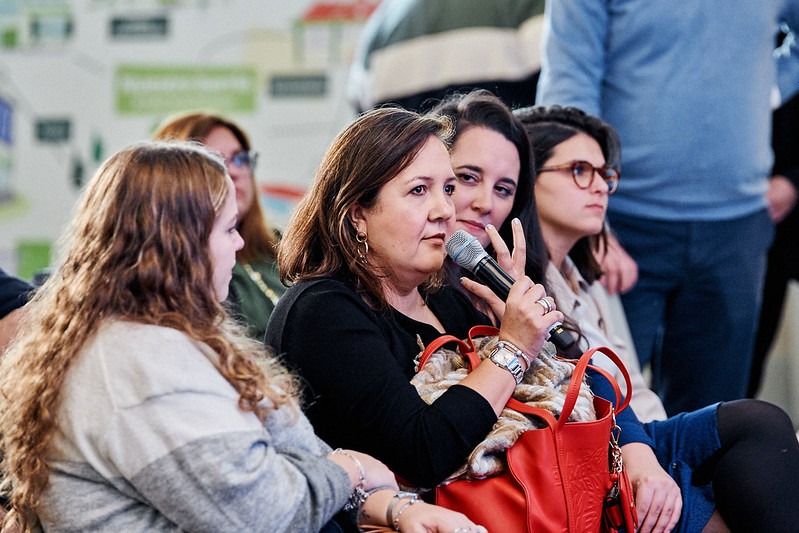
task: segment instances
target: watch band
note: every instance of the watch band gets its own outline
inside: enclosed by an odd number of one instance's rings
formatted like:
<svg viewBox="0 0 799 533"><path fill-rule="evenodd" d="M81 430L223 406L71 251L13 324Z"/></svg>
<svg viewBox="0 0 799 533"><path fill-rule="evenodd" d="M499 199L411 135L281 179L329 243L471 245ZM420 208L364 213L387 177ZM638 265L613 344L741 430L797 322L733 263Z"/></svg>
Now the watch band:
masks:
<svg viewBox="0 0 799 533"><path fill-rule="evenodd" d="M517 384L521 383L524 373L523 369L519 360L515 353L506 347L498 345L489 355L489 359L496 365L510 372L514 378Z"/></svg>

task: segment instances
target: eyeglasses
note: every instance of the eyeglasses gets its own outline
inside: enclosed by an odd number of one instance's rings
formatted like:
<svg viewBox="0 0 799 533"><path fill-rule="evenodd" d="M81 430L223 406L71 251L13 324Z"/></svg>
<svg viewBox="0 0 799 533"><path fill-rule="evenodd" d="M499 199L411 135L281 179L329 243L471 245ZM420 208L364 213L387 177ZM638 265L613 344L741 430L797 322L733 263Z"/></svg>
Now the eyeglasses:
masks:
<svg viewBox="0 0 799 533"><path fill-rule="evenodd" d="M234 154L229 158L224 158L225 165L229 165L231 164L237 168L247 167L252 171L255 169L259 153L253 150L247 151L240 151Z"/></svg>
<svg viewBox="0 0 799 533"><path fill-rule="evenodd" d="M560 165L551 167L545 167L538 170L538 173L553 171L562 171L567 170L571 172L575 184L581 189L588 189L593 181L594 173L597 173L600 177L608 186L608 194L613 194L618 186L620 176L620 172L614 167L607 165L600 167L594 167L591 163L584 161L574 161Z"/></svg>

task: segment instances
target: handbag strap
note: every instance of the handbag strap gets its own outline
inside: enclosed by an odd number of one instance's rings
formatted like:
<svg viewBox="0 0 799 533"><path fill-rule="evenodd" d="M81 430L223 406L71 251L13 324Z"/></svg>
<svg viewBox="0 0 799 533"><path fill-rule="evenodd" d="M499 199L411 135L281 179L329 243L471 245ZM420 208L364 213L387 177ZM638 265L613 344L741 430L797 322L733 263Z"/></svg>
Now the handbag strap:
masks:
<svg viewBox="0 0 799 533"><path fill-rule="evenodd" d="M588 349L575 364L561 414L557 419L547 410L530 406L511 397L506 401L506 406L519 412L536 416L543 419L548 425L561 427L567 422L578 399L584 376L586 371L589 367L603 375L609 382L613 388L616 397L615 408L616 413L623 411L629 404L632 387L630 376L624 364L614 351L605 346ZM463 341L452 335L445 334L438 337L428 344L421 355L417 366L417 370L421 369L435 351L449 343L455 343L462 356L466 358L468 365L468 371L472 371L481 362L474 345L474 339L478 337L498 335L499 331L495 326L479 325L471 328L468 335L468 342ZM616 379L607 371L594 365L589 364L591 359L596 352L600 352L609 358L619 369L626 383L628 394L623 397ZM575 362L570 359L565 359L570 362Z"/></svg>
<svg viewBox="0 0 799 533"><path fill-rule="evenodd" d="M631 379L628 371L625 365L619 356L611 349L605 346L602 346L589 350L592 356L595 352L600 352L613 362L619 370L626 384L627 395L623 398L616 379L606 370L594 365L589 365L590 368L603 375L613 387L616 398L614 410L617 414L627 408L630 402L632 389Z"/></svg>
<svg viewBox="0 0 799 533"><path fill-rule="evenodd" d="M481 362L474 346L474 338L482 336L491 336L498 335L499 331L497 327L486 325L479 325L471 327L468 334L468 340L464 341L452 335L444 334L431 341L424 349L419 359L417 366L417 371L421 370L434 352L445 345L451 343L455 343L461 355L466 358L468 365L468 370L471 371Z"/></svg>
<svg viewBox="0 0 799 533"><path fill-rule="evenodd" d="M432 341L426 346L421 355L416 366L416 370L417 372L423 368L432 354L440 348L449 343L457 343L460 353L464 354L474 350L470 345L458 338L452 335L445 334L438 337Z"/></svg>
<svg viewBox="0 0 799 533"><path fill-rule="evenodd" d="M577 401L584 376L587 369L591 368L605 377L613 388L616 400L614 404L614 412L618 413L626 409L629 404L632 387L630 376L624 364L615 352L605 345L585 351L577 362L574 369L561 413L557 421L557 426L562 427L568 420ZM626 382L628 394L623 398L617 381L610 373L599 367L589 364L596 352L604 353L619 369Z"/></svg>
<svg viewBox="0 0 799 533"><path fill-rule="evenodd" d="M557 419L548 411L543 409L530 406L513 398L509 399L506 405L510 408L526 414L530 414L544 419L549 426L559 428L563 426L568 420L577 401L583 381L584 376L590 360L595 350L587 350L576 363L570 381L563 407L560 415Z"/></svg>

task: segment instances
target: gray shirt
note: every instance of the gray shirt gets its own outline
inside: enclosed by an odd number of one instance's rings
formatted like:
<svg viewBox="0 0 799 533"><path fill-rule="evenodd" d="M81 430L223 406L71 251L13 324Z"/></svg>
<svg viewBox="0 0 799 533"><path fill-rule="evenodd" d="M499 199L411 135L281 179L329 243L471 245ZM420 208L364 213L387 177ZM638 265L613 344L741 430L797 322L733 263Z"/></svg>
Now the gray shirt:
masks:
<svg viewBox="0 0 799 533"><path fill-rule="evenodd" d="M351 488L347 472L324 458L330 448L317 438L305 416L286 407L271 412L263 425L254 414L238 408L238 394L213 365L217 356L205 345L194 341L179 331L157 326L114 321L104 325L93 339L89 341L66 379L49 460L52 470L40 517L44 530L69 531L317 531L345 504Z"/></svg>

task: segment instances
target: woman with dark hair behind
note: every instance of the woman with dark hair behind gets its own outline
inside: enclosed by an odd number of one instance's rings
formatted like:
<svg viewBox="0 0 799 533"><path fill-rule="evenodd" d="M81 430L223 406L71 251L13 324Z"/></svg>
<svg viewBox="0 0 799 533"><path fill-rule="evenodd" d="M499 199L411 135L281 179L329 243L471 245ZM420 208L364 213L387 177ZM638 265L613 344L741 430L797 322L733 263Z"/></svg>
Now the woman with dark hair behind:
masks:
<svg viewBox="0 0 799 533"><path fill-rule="evenodd" d="M452 120L455 132L452 143L453 159L453 169L458 179L457 188L477 186L485 182L479 177L481 169L468 164L459 165L454 153L458 149L459 141L466 132L487 130L501 136L514 146L518 160L518 170L506 172L492 187L490 195L502 198L503 209L509 209L502 224L497 228L499 234L506 243L513 243L512 219L517 218L522 224L526 245L525 271L530 278L544 285L544 273L547 261L538 251L545 247L539 231L532 186L533 182L531 154L528 137L521 124L513 118L507 106L488 90L474 90L465 95L456 94L443 100L429 112L433 115L443 115ZM484 234L484 224L477 220L469 221L462 220L456 212L455 229L473 230ZM457 287L461 284L457 281L462 275L471 275L456 268L452 268L457 276L449 280ZM494 251L487 237L480 242L490 254ZM495 160L500 159L500 155L488 153L486 157ZM488 308L483 301L479 301L480 309L486 312ZM453 262L447 261L448 266L455 267Z"/></svg>
<svg viewBox="0 0 799 533"><path fill-rule="evenodd" d="M623 446L622 451L634 486L643 530L649 529L654 522L645 515L657 513L658 497L641 504L640 492L645 483L636 483L638 461L654 451L657 461L679 486L682 509L676 531L727 531L797 531L799 527L799 493L794 489L799 475L799 446L789 417L777 406L754 400L737 400L714 404L702 409L647 423L643 427L652 440L652 449L637 448L633 457ZM582 317L578 322L585 339L584 348L606 345L620 352L607 311L607 293L599 282L601 271L594 257L602 247L608 197L619 185L620 148L618 135L609 124L576 108L552 106L520 109L513 113L523 122L532 142L536 175L534 188L540 224L550 261L546 277L553 295L565 314Z"/></svg>
<svg viewBox="0 0 799 533"><path fill-rule="evenodd" d="M455 230L462 229L473 235L489 253L495 253L485 226L494 225L505 244L512 245L512 220L518 218L525 232L527 254L525 272L531 279L540 281L548 290L546 275L549 259L541 233L533 186L535 180L532 148L523 124L502 101L488 91L478 90L463 94L457 94L443 100L431 112L449 117L456 128L451 152L453 168L458 180L453 199L456 208ZM631 376L633 388L631 407L641 421L667 418L665 410L656 394L648 388L634 353L627 349L619 335L613 335L614 343ZM459 280L462 276L471 277L470 273L459 267L451 259L446 262L450 283L461 287ZM565 313L564 327L575 337L580 337L582 332L578 323L580 316ZM620 149L618 139L612 130L597 134L607 141L608 149L617 156L608 159L615 161ZM484 300L464 289L478 308L485 310L487 306ZM598 266L590 249L577 252ZM611 373L617 373L615 365L605 358L603 367ZM619 373L616 378L625 394L627 386ZM578 342L573 349L581 347Z"/></svg>
<svg viewBox="0 0 799 533"><path fill-rule="evenodd" d="M230 300L235 315L241 319L251 337L260 341L263 337L269 317L280 296L285 292L286 288L280 281L276 265L277 233L268 223L261 207L254 173L258 154L252 148L249 136L240 126L231 120L216 114L196 112L173 115L162 122L153 136L159 140L192 140L203 144L223 157L236 189L236 202L239 214L238 230L245 244L237 254L237 259L230 285Z"/></svg>

